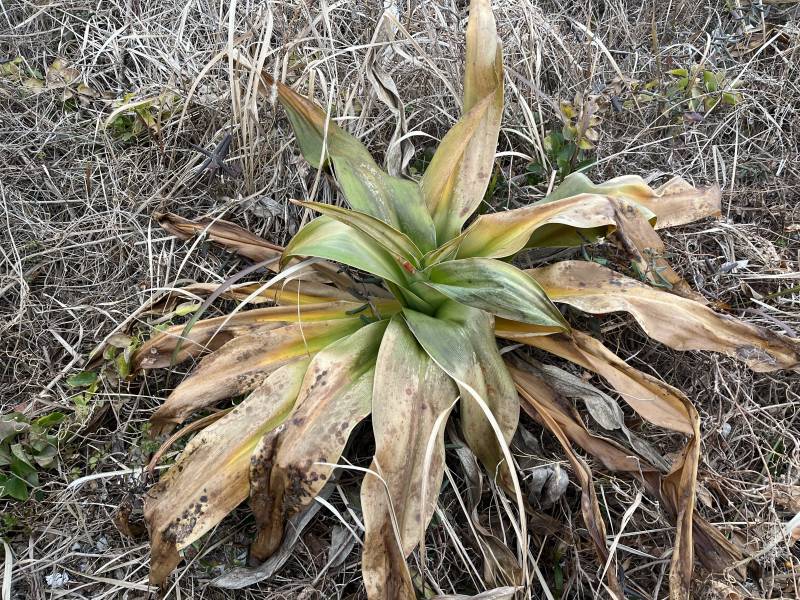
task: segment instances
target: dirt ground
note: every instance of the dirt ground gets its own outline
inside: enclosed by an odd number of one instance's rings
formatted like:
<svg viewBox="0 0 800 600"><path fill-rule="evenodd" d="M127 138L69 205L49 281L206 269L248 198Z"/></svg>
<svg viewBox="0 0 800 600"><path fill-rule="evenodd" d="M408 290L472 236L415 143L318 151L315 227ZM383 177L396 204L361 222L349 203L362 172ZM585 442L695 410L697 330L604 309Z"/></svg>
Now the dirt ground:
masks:
<svg viewBox="0 0 800 600"><path fill-rule="evenodd" d="M225 53L237 47L262 63L265 69L313 94L380 158L398 158L398 148L416 152L405 172L419 174L427 152L458 117L466 1L390 2L385 19L381 1L152 2L10 1L0 2L0 409L33 418L63 412L56 461L39 473L40 486L27 501L0 498L9 598L147 598L148 543L141 530L141 497L151 482L141 474L156 446L148 437L148 417L186 371L122 380L108 377L89 395L69 385L91 350L115 332L142 333L153 318L136 310L156 297L192 282L222 282L247 264L203 241L181 242L151 220L155 212L224 218L282 245L308 217L287 201L292 198L338 201L331 179L317 176L298 154L286 119L271 101L250 93L246 74L234 70ZM623 174L639 174L658 184L677 174L699 186L716 182L723 189L722 218L664 231L671 262L715 307L740 318L798 338L800 310L800 4L789 0L666 2L511 0L493 3L504 50L506 103L495 184L484 210L521 206L544 196L552 177L544 136L561 128L559 102L596 97L602 120L586 172L595 182ZM698 494L700 513L754 557L741 583L731 574L696 573L696 594L720 599L800 597L800 554L780 533L800 508L800 377L796 374L758 374L723 356L677 352L651 341L625 316L586 320L588 328L631 364L685 391L700 411L703 437ZM229 564L243 564L253 522L243 508L188 550L168 592L168 598L360 598L359 544L345 534L359 479L347 474L309 526L282 567L272 577L244 590L226 590L208 585ZM622 565L629 598L665 598L672 532L658 505L631 480L609 476L595 463L597 492ZM546 512L564 526L555 535L532 538L530 549L542 576L531 597L586 598L604 594L581 516L579 487L573 484ZM458 500L466 484L451 449L443 497L427 538L427 577L444 593L477 593L484 580ZM690 87L675 91L680 71L699 64L733 95L731 103L694 106ZM540 464L569 466L554 439L528 420ZM198 173L204 154L232 133L228 170ZM375 90L376 69L393 78L401 102L390 106ZM665 454L676 447L675 438L631 422ZM479 508L487 524L497 517L497 490L488 489ZM603 255L603 247L582 250Z"/></svg>

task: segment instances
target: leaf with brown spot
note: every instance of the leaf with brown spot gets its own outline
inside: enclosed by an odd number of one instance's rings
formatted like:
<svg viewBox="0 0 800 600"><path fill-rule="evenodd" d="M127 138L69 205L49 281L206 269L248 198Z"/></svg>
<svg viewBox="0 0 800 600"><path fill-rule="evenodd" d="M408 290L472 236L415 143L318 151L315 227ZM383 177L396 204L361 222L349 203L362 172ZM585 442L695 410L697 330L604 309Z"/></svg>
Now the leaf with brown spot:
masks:
<svg viewBox="0 0 800 600"><path fill-rule="evenodd" d="M782 369L797 369L800 365L800 340L796 340L716 312L700 303L659 290L617 273L596 263L581 261L564 261L547 267L528 270L529 274L537 280L554 302L567 304L587 313L604 314L615 312L629 312L650 337L677 350L703 350L721 353L743 361L754 371L767 372Z"/></svg>
<svg viewBox="0 0 800 600"><path fill-rule="evenodd" d="M211 405L220 400L254 390L275 369L296 359L312 355L330 344L362 327L364 323L356 317L344 319L291 324L261 333L248 334L234 339L215 352L201 360L199 367L176 388L151 418L155 431L162 432L181 422L196 410Z"/></svg>
<svg viewBox="0 0 800 600"><path fill-rule="evenodd" d="M202 320L193 325L187 337L181 338L184 329L183 325L174 326L158 334L143 344L132 358L133 369L165 368L209 351L215 351L231 340L244 335L264 333L294 323L307 323L326 320L352 319L359 308L365 307L364 316L372 316L368 306L360 303L339 301L319 304L288 305L258 309L240 312L230 316L224 316ZM375 306L383 314L389 315L399 307L392 301L385 302L375 301ZM180 340L180 348L173 360L173 353Z"/></svg>
<svg viewBox="0 0 800 600"><path fill-rule="evenodd" d="M258 529L257 538L251 546L251 555L258 561L267 558L278 548L283 537L285 520L310 503L329 478L333 467L316 463L337 463L353 428L370 413L375 362L381 340L388 323L384 320L366 326L349 336L329 345L312 360L299 393L295 410L280 430L265 438L254 456L251 472L251 503Z"/></svg>
<svg viewBox="0 0 800 600"><path fill-rule="evenodd" d="M235 409L203 430L191 440L176 462L154 487L148 491L145 504L145 515L151 539L151 583L161 585L180 560L178 552L193 542L218 523L248 496L250 456L263 436L281 423L290 412L299 391L309 360L298 360L275 371Z"/></svg>
<svg viewBox="0 0 800 600"><path fill-rule="evenodd" d="M443 138L424 174L421 184L423 196L436 227L437 241L440 244L458 235L464 223L481 203L492 173L503 108L503 79L502 48L497 35L495 21L488 0L472 0L466 35L466 46L463 117Z"/></svg>
<svg viewBox="0 0 800 600"><path fill-rule="evenodd" d="M581 173L574 173L567 176L561 184L541 202L552 202L581 194L594 194L629 199L646 208L656 216L656 229L686 224L705 218L719 216L721 193L718 184L703 188L696 188L677 176L654 190L640 176L628 175L614 178L596 185L587 177Z"/></svg>
<svg viewBox="0 0 800 600"><path fill-rule="evenodd" d="M366 474L361 489L361 502L366 531L364 540L362 569L368 597L375 600L415 599L405 559L419 543L434 511L444 473L444 424L458 394L455 384L434 362L420 346L401 317L397 316L389 323L377 357L372 405L372 422L376 446L375 454L370 470L381 475Z"/></svg>

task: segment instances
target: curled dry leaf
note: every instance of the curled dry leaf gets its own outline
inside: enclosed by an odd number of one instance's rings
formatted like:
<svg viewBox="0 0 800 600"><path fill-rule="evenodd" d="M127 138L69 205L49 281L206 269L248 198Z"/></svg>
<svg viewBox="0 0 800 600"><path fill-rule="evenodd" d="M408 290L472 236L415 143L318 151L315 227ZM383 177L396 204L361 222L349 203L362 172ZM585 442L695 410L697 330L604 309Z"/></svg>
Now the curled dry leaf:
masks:
<svg viewBox="0 0 800 600"><path fill-rule="evenodd" d="M333 467L322 463L337 463L353 428L370 413L376 355L388 321L380 321L366 326L351 335L330 344L312 360L298 396L295 410L282 427L264 438L252 458L250 504L256 519L259 534L251 547L251 556L257 560L264 560L277 550L283 537L285 520L300 511L313 500L330 476Z"/></svg>
<svg viewBox="0 0 800 600"><path fill-rule="evenodd" d="M628 175L615 178L596 185L582 173L574 173L567 176L557 188L545 198L544 202L552 202L581 194L594 194L618 198L625 198L648 209L656 218L655 228L660 229L690 223L709 217L717 217L721 215L720 205L721 193L718 184L703 188L696 188L681 178L675 177L656 189L651 188L640 176Z"/></svg>
<svg viewBox="0 0 800 600"><path fill-rule="evenodd" d="M196 410L211 405L220 400L253 390L275 369L296 359L312 355L336 340L353 332L364 325L359 319L352 318L291 324L264 332L245 335L234 339L201 361L199 367L175 389L151 418L156 433L163 432L182 421Z"/></svg>
<svg viewBox="0 0 800 600"><path fill-rule="evenodd" d="M406 598L414 600L415 596L405 559L419 543L432 516L441 485L444 468L444 423L459 393L456 386L419 345L401 317L395 317L388 327L377 358L372 408L372 421L376 447L373 461L361 487L361 502L366 531L363 552L363 571L365 585L369 598L377 600Z"/></svg>
<svg viewBox="0 0 800 600"><path fill-rule="evenodd" d="M695 490L700 449L699 416L691 403L681 392L671 386L637 370L615 355L592 337L573 330L571 336L561 335L547 337L515 335L512 330L523 331L524 325L501 323L497 334L545 350L601 375L640 416L651 423L689 436L688 442L674 461L669 474L661 479L662 496L676 521L676 533L670 575L670 595L676 600L688 597L693 566L692 521L696 499Z"/></svg>
<svg viewBox="0 0 800 600"><path fill-rule="evenodd" d="M225 416L204 429L191 440L175 464L147 494L145 505L145 515L151 539L151 559L150 582L161 585L180 560L178 551L186 547L215 525L248 496L250 456L263 436L282 422L290 412L296 398L308 364L308 360L299 360L277 370L239 405Z"/></svg>
<svg viewBox="0 0 800 600"><path fill-rule="evenodd" d="M581 400L595 421L604 429L608 431L620 431L625 437L634 451L654 465L666 468L667 464L665 460L652 446L629 430L624 421L624 415L616 400L586 381L564 370L552 365L546 365L533 361L526 361L529 367L533 368L537 375L546 381L555 392L564 398Z"/></svg>
<svg viewBox="0 0 800 600"><path fill-rule="evenodd" d="M644 458L637 458L614 442L591 433L582 421L556 404L550 414L567 437L574 443L599 460L606 469L612 472L622 472L638 479L644 484L650 494L664 504L668 511L668 516L675 521L679 512L675 505L673 496L669 494L670 486L664 484L664 470L650 463ZM721 532L695 512L692 520L695 554L707 570L714 572L722 572L742 559L742 552L728 540ZM525 409L529 410L536 407L522 403Z"/></svg>
<svg viewBox="0 0 800 600"><path fill-rule="evenodd" d="M267 267L273 271L277 271L278 262L283 248L270 243L265 240L234 224L223 220L216 220L205 218L189 220L172 213L156 213L153 217L157 223L171 234L183 240L187 240L198 234L203 233L212 241L231 251L248 258L257 263L271 259L275 261Z"/></svg>
<svg viewBox="0 0 800 600"><path fill-rule="evenodd" d="M697 302L669 294L622 275L595 263L580 261L564 261L551 266L527 271L541 284L550 298L557 303L564 303L591 314L604 314L614 312L629 312L650 337L678 350L705 350L726 354L744 362L753 370L761 372L782 369L797 369L800 364L800 341L770 331L720 314Z"/></svg>
<svg viewBox="0 0 800 600"><path fill-rule="evenodd" d="M509 369L519 393L526 402L522 405L528 410L532 409L544 425L557 439L566 453L580 484L582 492L581 507L583 517L601 564L606 564L610 558L606 543L606 530L592 481L591 469L572 449L569 439L557 421L556 415L564 410L559 407L554 390L541 378L531 373L527 373L517 369ZM606 578L611 592L621 598L623 594L617 575L616 561L612 560L611 566L606 572Z"/></svg>

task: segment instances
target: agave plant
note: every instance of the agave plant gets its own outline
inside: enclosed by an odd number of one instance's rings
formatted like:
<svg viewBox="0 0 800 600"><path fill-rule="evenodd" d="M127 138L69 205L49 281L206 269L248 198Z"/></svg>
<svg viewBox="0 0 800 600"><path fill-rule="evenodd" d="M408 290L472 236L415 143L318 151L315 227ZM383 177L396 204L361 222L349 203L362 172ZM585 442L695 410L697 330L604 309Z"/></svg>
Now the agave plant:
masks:
<svg viewBox="0 0 800 600"><path fill-rule="evenodd" d="M697 189L677 178L654 190L639 177L625 176L597 185L581 174L571 175L545 199L523 208L471 217L482 201L493 167L503 108L502 52L488 0L472 0L468 24L462 117L445 136L420 182L392 176L381 170L365 148L311 100L263 74L264 93L276 96L286 111L304 157L316 168L329 167L349 208L310 201L296 203L322 215L306 224L283 250L231 224L160 215L162 226L184 238L203 230L216 241L279 273L268 281L226 286L191 286L192 293L239 299L239 307L261 301L275 304L171 328L152 337L133 358L136 369L160 368L210 352L152 416L155 430L168 432L197 411L242 395L242 402L185 426L176 435L199 430L177 460L148 493L144 511L152 540L151 581L161 585L180 560L180 553L248 498L258 529L250 549L251 562L263 561L280 547L288 519L306 509L332 477L354 427L370 416L376 452L361 486L364 582L370 599L413 599L416 589L406 559L418 547L434 511L444 471L444 430L450 418L492 479L516 501L518 557L523 580L527 571L527 522L533 511L522 498L509 442L517 429L521 406L562 443L583 492L582 513L610 590L622 597L617 571L609 552L589 466L573 451L573 444L596 457L606 469L638 478L676 525L670 580L672 598L688 597L695 551L708 569L723 568L737 557L737 549L695 513L695 484L701 447L698 412L680 391L631 367L592 337L573 328L556 305L591 314L628 312L653 339L680 350L706 350L731 355L759 372L798 367L798 342L713 311L668 264L657 230L719 214L719 189ZM538 348L600 376L643 420L686 437L685 449L670 463L591 432L564 401L559 371L536 363L510 363L512 354L500 355L497 337ZM510 260L526 248L583 246L603 238L616 243L631 262L631 278L593 262L572 260L528 270L517 269Z"/></svg>

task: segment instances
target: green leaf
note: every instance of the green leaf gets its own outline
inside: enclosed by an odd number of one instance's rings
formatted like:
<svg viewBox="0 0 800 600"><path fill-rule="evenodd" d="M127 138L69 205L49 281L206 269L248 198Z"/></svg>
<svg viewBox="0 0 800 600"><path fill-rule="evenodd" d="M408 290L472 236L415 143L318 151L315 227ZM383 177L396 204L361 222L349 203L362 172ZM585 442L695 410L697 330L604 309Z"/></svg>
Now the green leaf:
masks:
<svg viewBox="0 0 800 600"><path fill-rule="evenodd" d="M403 316L415 337L428 354L445 372L456 380L461 390L461 423L465 439L492 476L498 475L503 484L510 489L514 478L504 461L504 453L494 429L474 395L482 399L490 411L506 445L516 431L519 415L519 404L514 384L497 348L492 317L484 311L447 301L433 317L404 308ZM469 386L469 390L461 385Z"/></svg>
<svg viewBox="0 0 800 600"><path fill-rule="evenodd" d="M407 287L407 278L401 266L393 256L364 234L347 225L324 216L311 221L298 232L285 249L281 261L283 265L291 256L311 256L336 261L367 272L392 282L402 287Z"/></svg>
<svg viewBox="0 0 800 600"><path fill-rule="evenodd" d="M174 311L176 316L181 317L185 316L194 312L198 310L202 306L198 303L192 303L183 303L177 306Z"/></svg>
<svg viewBox="0 0 800 600"><path fill-rule="evenodd" d="M417 267L423 255L412 240L404 234L381 220L364 213L332 205L315 202L295 202L301 206L311 209L353 228L368 236L385 250L401 260Z"/></svg>
<svg viewBox="0 0 800 600"><path fill-rule="evenodd" d="M33 422L33 424L46 429L60 423L64 420L65 416L63 413L56 411L40 417Z"/></svg>
<svg viewBox="0 0 800 600"><path fill-rule="evenodd" d="M30 426L26 421L24 416L19 413L11 413L4 415L0 415L0 443L7 439L12 438L21 433L28 430Z"/></svg>
<svg viewBox="0 0 800 600"><path fill-rule="evenodd" d="M27 500L29 496L27 485L25 481L13 475L7 477L0 474L0 498L1 498L7 495L21 501Z"/></svg>
<svg viewBox="0 0 800 600"><path fill-rule="evenodd" d="M569 331L569 326L561 314L534 279L512 265L498 260L483 258L468 258L441 263L425 270L431 281L425 283L451 299L463 304L484 310L492 314L527 323L552 327L562 331Z"/></svg>
<svg viewBox="0 0 800 600"><path fill-rule="evenodd" d="M325 111L314 102L298 94L282 83L276 82L264 74L266 84L276 86L279 100L286 110L304 157L317 169L329 158L338 181L351 208L379 219L408 235L424 253L436 246L433 222L427 210L419 187L416 183L386 174L375 162L367 150L359 141L328 118ZM326 152L323 157L323 145Z"/></svg>
<svg viewBox="0 0 800 600"><path fill-rule="evenodd" d="M706 90L709 92L716 92L719 86L719 83L716 75L713 71L706 70L703 74L703 78Z"/></svg>
<svg viewBox="0 0 800 600"><path fill-rule="evenodd" d="M69 387L84 387L89 386L97 381L98 376L96 372L90 371L84 371L80 373L69 377L66 382Z"/></svg>

